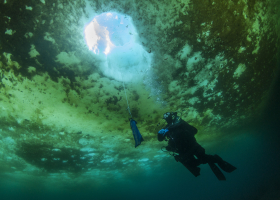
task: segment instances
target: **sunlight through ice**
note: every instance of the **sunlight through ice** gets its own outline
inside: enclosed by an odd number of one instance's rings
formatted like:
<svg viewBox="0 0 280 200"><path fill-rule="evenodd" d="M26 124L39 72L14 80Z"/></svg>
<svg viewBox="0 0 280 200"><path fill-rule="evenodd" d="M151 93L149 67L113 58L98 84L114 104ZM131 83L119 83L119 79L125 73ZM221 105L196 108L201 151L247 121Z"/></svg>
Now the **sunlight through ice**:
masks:
<svg viewBox="0 0 280 200"><path fill-rule="evenodd" d="M123 46L130 42L134 42L133 34L137 34L136 33L135 29L131 23L131 18L126 16L120 15L116 13L103 13L103 14L96 16L86 27L84 32L87 44L90 50L94 52L95 54L99 54L100 50L106 55L110 52L112 48L119 46Z"/></svg>
<svg viewBox="0 0 280 200"><path fill-rule="evenodd" d="M141 44L137 42L139 36L133 24L131 17L112 12L108 12L97 16L87 25L84 31L86 41L88 48L101 58L105 62L99 65L100 68L105 75L119 81L124 81L126 82L142 78L143 72L146 72L150 69L152 53L146 51Z"/></svg>

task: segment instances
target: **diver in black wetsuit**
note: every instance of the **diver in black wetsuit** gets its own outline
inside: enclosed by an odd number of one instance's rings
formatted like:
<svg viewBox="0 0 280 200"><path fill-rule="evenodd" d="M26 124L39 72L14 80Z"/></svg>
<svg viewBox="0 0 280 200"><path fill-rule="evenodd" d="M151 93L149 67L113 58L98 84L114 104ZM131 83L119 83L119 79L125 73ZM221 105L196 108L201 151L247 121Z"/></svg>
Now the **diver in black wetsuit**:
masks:
<svg viewBox="0 0 280 200"><path fill-rule="evenodd" d="M222 158L217 155L213 155L215 156L205 154L205 150L202 146L198 144L194 136L197 132L196 128L190 125L179 117L178 117L176 112L168 112L164 114L163 120L164 118L168 124L162 129L158 133L158 141L168 140L168 145L166 148L166 150L174 152L174 156L176 161L181 163L196 177L200 174L200 170L199 165L208 163L210 167L216 176L220 180L227 180L223 174L219 168L214 164L217 163L220 168L224 171L229 173L235 170L236 168L222 159Z"/></svg>

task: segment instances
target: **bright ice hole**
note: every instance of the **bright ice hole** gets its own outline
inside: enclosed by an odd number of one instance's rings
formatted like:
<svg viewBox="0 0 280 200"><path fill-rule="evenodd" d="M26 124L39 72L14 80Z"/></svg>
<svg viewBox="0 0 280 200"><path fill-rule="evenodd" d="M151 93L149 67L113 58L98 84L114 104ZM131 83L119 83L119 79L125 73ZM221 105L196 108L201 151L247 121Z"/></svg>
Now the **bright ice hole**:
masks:
<svg viewBox="0 0 280 200"><path fill-rule="evenodd" d="M100 58L104 60L104 64L99 66L105 75L119 81L123 81L127 82L141 78L149 69L151 65L151 57L152 53L145 50L142 45L137 42L139 36L133 24L131 17L123 15L113 12L107 12L109 13L104 13L97 16L86 26L84 32L86 41L88 48L96 54L100 56Z"/></svg>
<svg viewBox="0 0 280 200"><path fill-rule="evenodd" d="M113 12L111 13L104 13L97 16L87 25L84 31L86 40L89 50L92 50L95 54L99 54L101 50L107 56L111 51L112 49L116 47L128 45L129 42L133 42L133 36L136 32L134 27L131 22L131 17L122 15Z"/></svg>

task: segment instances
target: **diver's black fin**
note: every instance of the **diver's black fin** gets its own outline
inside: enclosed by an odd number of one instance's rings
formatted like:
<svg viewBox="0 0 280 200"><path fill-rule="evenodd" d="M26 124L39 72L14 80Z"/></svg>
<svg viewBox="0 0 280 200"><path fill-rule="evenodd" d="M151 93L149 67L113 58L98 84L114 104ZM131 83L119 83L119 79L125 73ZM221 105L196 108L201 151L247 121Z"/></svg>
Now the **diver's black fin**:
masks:
<svg viewBox="0 0 280 200"><path fill-rule="evenodd" d="M181 163L196 177L200 175L200 168L196 166L192 166L185 163Z"/></svg>
<svg viewBox="0 0 280 200"><path fill-rule="evenodd" d="M224 175L221 171L213 162L210 162L208 163L211 169L218 179L219 180L226 180L225 176Z"/></svg>
<svg viewBox="0 0 280 200"><path fill-rule="evenodd" d="M237 168L230 164L225 161L221 163L217 163L222 170L226 172L230 173L235 170L237 169Z"/></svg>
<svg viewBox="0 0 280 200"><path fill-rule="evenodd" d="M214 156L217 160L217 163L220 168L224 171L230 173L235 170L237 169L237 168L225 161L220 157L218 155L214 155Z"/></svg>

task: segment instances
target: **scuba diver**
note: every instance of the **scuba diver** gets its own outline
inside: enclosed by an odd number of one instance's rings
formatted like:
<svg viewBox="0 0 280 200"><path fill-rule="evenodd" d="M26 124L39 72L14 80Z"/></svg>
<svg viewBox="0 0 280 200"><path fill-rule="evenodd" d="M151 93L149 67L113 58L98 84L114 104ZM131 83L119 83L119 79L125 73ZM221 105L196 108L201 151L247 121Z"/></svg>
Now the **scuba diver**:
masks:
<svg viewBox="0 0 280 200"><path fill-rule="evenodd" d="M208 163L213 172L219 180L226 180L224 175L215 163L224 171L229 173L238 169L227 162L217 155L209 155L205 154L205 150L202 146L198 144L194 136L197 132L196 128L190 125L179 117L177 116L177 112L168 112L164 114L163 119L165 119L167 123L165 127L158 132L158 141L168 140L168 145L166 148L167 151L171 151L176 161L181 163L196 177L200 175L200 170L199 165Z"/></svg>

